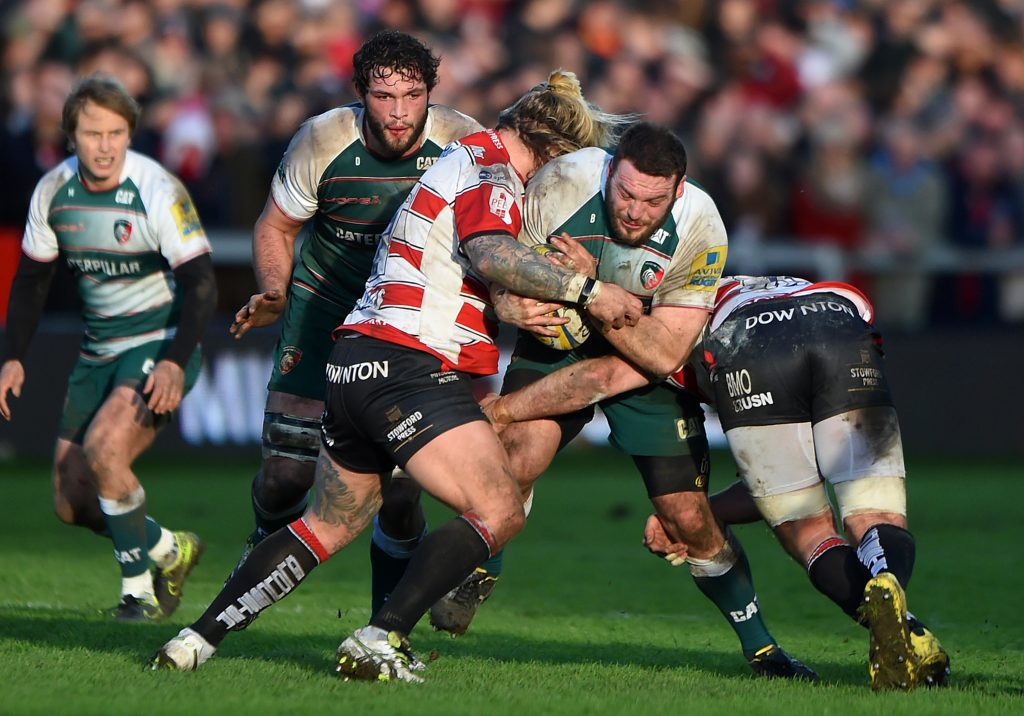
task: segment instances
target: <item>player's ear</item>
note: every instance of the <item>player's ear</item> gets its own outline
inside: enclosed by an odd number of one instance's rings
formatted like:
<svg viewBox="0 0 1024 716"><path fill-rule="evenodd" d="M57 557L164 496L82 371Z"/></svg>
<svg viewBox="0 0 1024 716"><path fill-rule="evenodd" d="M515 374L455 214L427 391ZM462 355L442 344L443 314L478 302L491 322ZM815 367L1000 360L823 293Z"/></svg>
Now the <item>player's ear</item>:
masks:
<svg viewBox="0 0 1024 716"><path fill-rule="evenodd" d="M675 194L675 199L681 198L684 191L686 179L686 175L684 174L678 183Z"/></svg>

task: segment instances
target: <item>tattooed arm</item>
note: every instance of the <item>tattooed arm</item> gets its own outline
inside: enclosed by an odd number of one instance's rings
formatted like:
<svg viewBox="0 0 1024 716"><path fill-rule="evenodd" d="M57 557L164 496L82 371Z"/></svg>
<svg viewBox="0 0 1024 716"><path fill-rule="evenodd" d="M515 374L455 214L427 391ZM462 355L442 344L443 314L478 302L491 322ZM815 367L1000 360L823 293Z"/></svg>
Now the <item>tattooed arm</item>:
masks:
<svg viewBox="0 0 1024 716"><path fill-rule="evenodd" d="M542 300L553 300L580 305L598 322L616 328L635 325L643 309L638 299L616 285L598 282L582 274L574 273L552 263L536 252L520 244L509 234L481 234L463 243L463 249L475 269L487 278L521 295Z"/></svg>

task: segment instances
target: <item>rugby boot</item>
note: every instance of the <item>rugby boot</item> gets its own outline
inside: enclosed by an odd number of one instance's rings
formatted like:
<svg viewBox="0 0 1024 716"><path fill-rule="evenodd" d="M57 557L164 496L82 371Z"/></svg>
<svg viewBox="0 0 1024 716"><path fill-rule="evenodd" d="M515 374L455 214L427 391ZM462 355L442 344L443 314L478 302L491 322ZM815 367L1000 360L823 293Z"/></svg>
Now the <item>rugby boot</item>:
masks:
<svg viewBox="0 0 1024 716"><path fill-rule="evenodd" d="M154 568L153 573L154 592L164 616L170 617L180 605L185 582L193 568L198 564L205 550L205 545L194 532L174 532L178 553L176 560L167 568Z"/></svg>
<svg viewBox="0 0 1024 716"><path fill-rule="evenodd" d="M166 643L150 660L150 669L157 670L195 671L213 655L216 649L196 632L189 628L185 628L175 637Z"/></svg>
<svg viewBox="0 0 1024 716"><path fill-rule="evenodd" d="M950 657L934 634L912 616L909 620L910 642L919 663L916 682L918 686L931 687L947 687L950 674Z"/></svg>
<svg viewBox="0 0 1024 716"><path fill-rule="evenodd" d="M771 644L759 650L747 661L757 676L768 678L783 678L815 682L819 681L819 677L816 672L788 654L782 647L776 644Z"/></svg>
<svg viewBox="0 0 1024 716"><path fill-rule="evenodd" d="M354 632L342 642L337 651L336 673L344 680L354 679L386 682L396 680L412 683L422 683L424 679L415 673L424 669L423 663L413 655L408 639L394 631L386 632L379 627L367 626Z"/></svg>
<svg viewBox="0 0 1024 716"><path fill-rule="evenodd" d="M891 573L883 572L870 580L865 587L863 601L859 609L860 618L867 623L869 630L869 652L868 667L873 691L895 689L909 691L915 687L920 660L912 647L907 619L906 597L897 579Z"/></svg>
<svg viewBox="0 0 1024 716"><path fill-rule="evenodd" d="M121 595L119 604L115 607L106 610L106 614L118 621L131 622L142 622L159 621L165 616L157 599L151 595L147 597L139 597L129 594Z"/></svg>
<svg viewBox="0 0 1024 716"><path fill-rule="evenodd" d="M430 608L430 624L437 631L446 631L454 638L466 633L480 605L488 599L495 588L498 577L490 575L485 569L478 567L457 587L450 591Z"/></svg>

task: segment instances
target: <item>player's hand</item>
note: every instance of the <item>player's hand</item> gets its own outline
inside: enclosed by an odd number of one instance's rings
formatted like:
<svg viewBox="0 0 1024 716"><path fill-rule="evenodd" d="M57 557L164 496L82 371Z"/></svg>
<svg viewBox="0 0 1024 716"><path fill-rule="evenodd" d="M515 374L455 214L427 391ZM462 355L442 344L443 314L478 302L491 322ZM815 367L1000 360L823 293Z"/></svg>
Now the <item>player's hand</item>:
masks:
<svg viewBox="0 0 1024 716"><path fill-rule="evenodd" d="M286 298L281 291L275 289L262 293L254 294L244 306L236 312L233 323L228 332L238 339L242 338L249 330L269 325L276 321L285 308Z"/></svg>
<svg viewBox="0 0 1024 716"><path fill-rule="evenodd" d="M143 390L144 397L148 396L147 405L151 411L158 415L170 413L178 408L184 395L185 372L183 368L173 361L167 360L161 360L156 365L148 377Z"/></svg>
<svg viewBox="0 0 1024 716"><path fill-rule="evenodd" d="M507 414L503 414L501 399L501 395L494 393L488 393L479 402L481 409L490 422L496 433L500 435L510 422L507 418Z"/></svg>
<svg viewBox="0 0 1024 716"><path fill-rule="evenodd" d="M8 402L8 391L15 397L20 397L25 378L25 370L20 360L7 360L0 369L0 415L9 422L12 418L12 409Z"/></svg>
<svg viewBox="0 0 1024 716"><path fill-rule="evenodd" d="M547 327L567 324L570 319L565 316L557 316L552 313L564 305L557 302L545 302L519 295L503 287L496 287L491 290L492 300L499 320L540 336L557 337L557 333Z"/></svg>
<svg viewBox="0 0 1024 716"><path fill-rule="evenodd" d="M586 275L592 278L596 278L597 260L591 253L584 248L582 244L567 233L563 232L560 236L553 236L549 238L549 243L559 251L546 254L555 262L569 270Z"/></svg>
<svg viewBox="0 0 1024 716"><path fill-rule="evenodd" d="M643 544L650 552L665 559L672 566L679 566L684 563L688 552L688 546L684 543L674 541L669 535L664 524L656 513L648 517L644 532Z"/></svg>
<svg viewBox="0 0 1024 716"><path fill-rule="evenodd" d="M616 329L628 326L635 326L643 312L643 306L639 299L624 289L615 284L608 282L601 282L596 297L587 309L588 314L602 326Z"/></svg>

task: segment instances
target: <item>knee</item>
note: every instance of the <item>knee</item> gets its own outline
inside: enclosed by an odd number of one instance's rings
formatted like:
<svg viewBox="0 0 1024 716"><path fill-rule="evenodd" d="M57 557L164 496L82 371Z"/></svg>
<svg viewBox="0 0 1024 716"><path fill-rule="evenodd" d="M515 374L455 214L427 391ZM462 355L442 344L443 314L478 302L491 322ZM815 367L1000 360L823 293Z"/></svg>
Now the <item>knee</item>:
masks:
<svg viewBox="0 0 1024 716"><path fill-rule="evenodd" d="M273 510L289 507L299 501L313 486L315 470L315 463L279 457L266 458L253 484L253 495L260 504L267 509Z"/></svg>
<svg viewBox="0 0 1024 716"><path fill-rule="evenodd" d="M111 442L100 437L95 438L88 436L82 446L87 468L102 482L103 478L116 470L118 466L118 454Z"/></svg>

